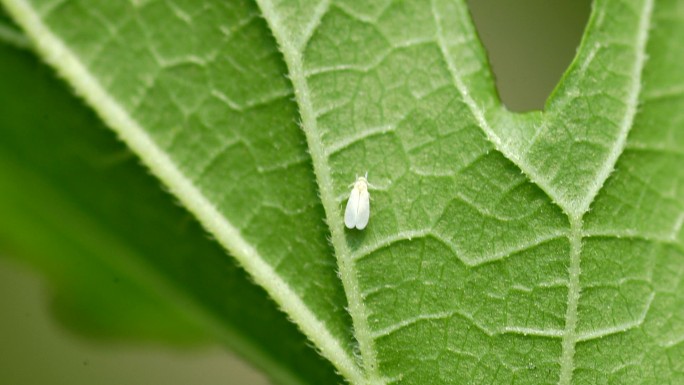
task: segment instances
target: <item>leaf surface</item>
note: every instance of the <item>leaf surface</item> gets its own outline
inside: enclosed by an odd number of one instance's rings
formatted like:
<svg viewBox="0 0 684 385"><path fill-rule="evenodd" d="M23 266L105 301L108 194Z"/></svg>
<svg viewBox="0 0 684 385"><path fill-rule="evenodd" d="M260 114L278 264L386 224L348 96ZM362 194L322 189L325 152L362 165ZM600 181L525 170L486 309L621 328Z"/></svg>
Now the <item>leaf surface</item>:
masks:
<svg viewBox="0 0 684 385"><path fill-rule="evenodd" d="M332 367L309 346L306 340L268 298L265 292L255 285L215 241L210 240L190 214L180 208L139 163L136 158L51 72L28 53L0 45L0 133L0 254L29 262L47 276L53 289L52 307L60 320L75 332L112 341L145 341L171 343L178 345L221 342L248 359L279 384L315 384L340 382Z"/></svg>
<svg viewBox="0 0 684 385"><path fill-rule="evenodd" d="M462 1L389 2L377 10L355 2L319 2L318 6L300 7L298 3L257 0L282 49L295 90L354 323L370 383L595 383L603 376L619 378L618 383L671 380L681 375L680 363L660 367L681 352L681 337L664 344L661 338L669 330L648 331L650 319L681 319L681 309L663 304L656 311L650 307L659 295L669 304L680 300L681 273L675 273L667 288L658 288L652 277L655 270L682 271L680 236L683 198L677 181L668 182L669 214L659 238L669 246L593 230L597 223L615 222L617 209L627 206L642 214L665 208L642 206L640 198L648 189L650 169L633 181L631 194L617 194L610 189L629 167L616 169L607 187L601 189L619 160L627 161L628 134L650 107L641 86L649 75L671 70L682 54L667 37L681 35L681 2L638 1L597 1L579 53L542 113L515 115L504 110L496 99L488 66ZM343 231L338 204L348 181L366 167L379 189L374 193L373 222L363 234ZM616 363L630 361L631 348L614 349L615 357L599 358L595 352L623 343L646 350L634 364L620 367ZM644 263L640 276L631 276L624 265ZM678 167L661 159L658 164L671 175ZM665 130L671 137L680 123Z"/></svg>
<svg viewBox="0 0 684 385"><path fill-rule="evenodd" d="M681 226L684 220L681 159L684 152L682 82L684 7L679 0L597 0L577 56L542 112L512 114L499 103L486 58L462 0L352 1L291 1L257 0L258 10L250 3L196 2L96 2L40 0L3 0L18 21L38 43L40 49L183 202L267 290L350 382L378 384L484 383L579 384L611 383L630 384L681 382L684 369L682 286L684 263ZM344 230L343 203L356 176L366 173L373 186L370 223L363 232ZM351 357L357 340L363 374ZM336 281L334 255L342 284Z"/></svg>
<svg viewBox="0 0 684 385"><path fill-rule="evenodd" d="M253 3L241 1L128 2L103 0L96 2L88 1L46 1L5 3L9 12L36 42L37 49L50 60L110 125L182 202L288 314L342 373L352 378L360 377L353 355L350 319L345 310L345 297L336 274L334 257L330 249L305 144L296 122L296 105L291 101L292 91L284 73L283 63L264 22Z"/></svg>

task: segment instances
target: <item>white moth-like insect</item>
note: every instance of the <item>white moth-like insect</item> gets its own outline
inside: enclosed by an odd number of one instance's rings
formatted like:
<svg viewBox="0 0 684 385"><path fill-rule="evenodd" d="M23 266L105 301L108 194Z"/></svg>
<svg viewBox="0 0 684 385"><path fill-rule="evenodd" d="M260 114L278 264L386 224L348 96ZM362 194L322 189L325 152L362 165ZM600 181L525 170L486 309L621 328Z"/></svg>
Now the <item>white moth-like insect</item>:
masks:
<svg viewBox="0 0 684 385"><path fill-rule="evenodd" d="M367 172L365 176L357 177L356 181L349 187L353 186L349 197L347 203L345 211L345 226L350 229L356 228L357 229L362 230L368 225L370 210L370 198L368 189L369 185L367 179Z"/></svg>

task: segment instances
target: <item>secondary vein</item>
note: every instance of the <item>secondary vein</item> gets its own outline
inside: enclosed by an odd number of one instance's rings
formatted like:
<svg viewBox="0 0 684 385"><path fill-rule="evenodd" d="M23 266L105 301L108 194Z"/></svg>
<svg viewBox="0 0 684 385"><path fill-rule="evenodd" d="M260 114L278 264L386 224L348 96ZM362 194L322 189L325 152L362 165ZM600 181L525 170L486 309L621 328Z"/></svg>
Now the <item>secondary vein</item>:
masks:
<svg viewBox="0 0 684 385"><path fill-rule="evenodd" d="M8 11L21 26L35 44L38 52L69 81L112 129L116 131L127 144L197 218L208 231L215 235L220 244L230 252L254 279L299 326L306 336L314 342L324 356L331 361L342 374L353 379L361 377L358 366L342 344L293 289L240 233L239 229L231 223L176 165L169 155L160 148L137 121L114 98L71 50L42 21L40 16L27 0L2 0Z"/></svg>
<svg viewBox="0 0 684 385"><path fill-rule="evenodd" d="M574 366L574 360L575 348L577 340L576 330L577 322L577 312L580 294L580 278L581 272L580 259L582 248L582 218L571 218L569 238L570 246L570 261L568 271L569 276L568 287L568 300L565 318L565 326L562 338L562 351L560 361L561 366L558 385L568 385L571 383Z"/></svg>
<svg viewBox="0 0 684 385"><path fill-rule="evenodd" d="M354 373L345 373L351 382L357 384L381 384L385 382L380 375L372 337L368 324L367 311L363 301L354 263L344 235L343 222L334 192L331 170L319 130L303 63L301 46L295 42L282 24L280 17L269 0L256 0L279 45L289 71L289 76L293 85L301 119L301 125L307 139L322 202L326 215L326 220L331 233L332 243L337 257L340 275L347 298L350 313L353 322L355 336L359 345L365 376Z"/></svg>
<svg viewBox="0 0 684 385"><path fill-rule="evenodd" d="M13 28L2 23L0 23L0 42L6 43L20 49L31 49L31 44L27 37L20 32Z"/></svg>
<svg viewBox="0 0 684 385"><path fill-rule="evenodd" d="M571 250L570 255L568 294L565 329L562 341L561 367L558 385L570 385L572 381L574 368L574 356L578 340L577 329L579 300L581 295L581 287L580 283L582 242L584 232L582 219L613 169L626 144L627 136L632 126L637 110L638 99L641 88L641 79L646 59L646 49L653 9L653 0L645 0L641 12L635 46L636 60L632 69L632 75L633 83L628 96L626 112L620 124L620 130L617 140L597 176L596 183L592 184L588 193L569 215L571 227L569 238Z"/></svg>
<svg viewBox="0 0 684 385"><path fill-rule="evenodd" d="M618 159L622 153L626 144L628 134L632 127L637 111L638 101L641 90L643 69L647 58L646 51L646 47L648 40L653 10L653 0L645 0L642 10L637 31L635 50L636 58L631 73L631 78L633 82L630 88L626 103L627 108L620 123L620 127L617 139L608 155L608 157L603 163L603 167L598 171L595 182L589 186L589 190L575 211L582 215L586 212L608 177L613 170Z"/></svg>
<svg viewBox="0 0 684 385"><path fill-rule="evenodd" d="M546 181L542 176L537 173L534 169L524 162L522 158L505 143L496 133L485 115L485 111L479 106L468 90L467 86L464 82L456 64L449 53L448 45L443 30L441 19L436 9L436 0L432 0L431 5L432 13L436 28L436 36L439 47L455 86L472 115L489 142L493 144L496 149L519 168L526 176L551 198L552 201L561 206L557 198L558 194ZM566 207L561 208L567 212ZM506 110L501 113L508 113Z"/></svg>

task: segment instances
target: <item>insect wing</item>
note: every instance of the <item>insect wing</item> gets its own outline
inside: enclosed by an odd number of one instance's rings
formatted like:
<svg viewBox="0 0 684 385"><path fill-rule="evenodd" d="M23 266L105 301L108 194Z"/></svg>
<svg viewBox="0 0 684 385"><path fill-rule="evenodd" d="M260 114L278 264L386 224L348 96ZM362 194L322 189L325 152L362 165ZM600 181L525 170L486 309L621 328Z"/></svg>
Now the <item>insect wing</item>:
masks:
<svg viewBox="0 0 684 385"><path fill-rule="evenodd" d="M367 225L369 220L370 206L370 199L368 190L364 189L359 193L357 213L356 216L356 228L360 230L364 229Z"/></svg>
<svg viewBox="0 0 684 385"><path fill-rule="evenodd" d="M360 196L358 188L352 188L346 207L345 212L345 226L350 229L354 228L357 223L357 216Z"/></svg>

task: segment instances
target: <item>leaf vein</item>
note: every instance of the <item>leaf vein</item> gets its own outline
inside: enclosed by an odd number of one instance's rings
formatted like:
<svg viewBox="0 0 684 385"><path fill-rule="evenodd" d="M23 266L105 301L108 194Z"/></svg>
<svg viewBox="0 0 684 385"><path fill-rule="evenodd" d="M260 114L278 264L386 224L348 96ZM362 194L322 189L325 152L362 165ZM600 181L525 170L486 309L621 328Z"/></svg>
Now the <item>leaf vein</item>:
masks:
<svg viewBox="0 0 684 385"><path fill-rule="evenodd" d="M335 197L331 170L318 126L316 116L307 80L301 49L292 41L275 8L270 0L256 0L278 43L288 68L299 109L301 120L301 126L307 139L321 198L326 215L326 219L338 262L339 272L347 298L350 313L354 327L354 333L359 346L365 375L361 375L357 370L345 373L352 383L386 383L380 374L375 351L369 329L367 311L363 302L353 260L345 238L342 219L337 201Z"/></svg>
<svg viewBox="0 0 684 385"><path fill-rule="evenodd" d="M64 77L77 89L84 98L100 115L107 124L118 133L134 152L138 154L143 161L169 188L198 219L209 232L215 235L220 244L226 248L292 319L296 321L300 328L316 345L325 357L331 361L342 374L352 379L359 378L358 369L354 360L347 352L343 343L335 337L321 320L313 313L289 284L281 278L250 243L242 237L238 228L225 218L168 156L149 136L140 125L106 90L74 53L45 25L32 5L25 0L5 0L4 4L35 44L38 50L49 63L59 70Z"/></svg>
<svg viewBox="0 0 684 385"><path fill-rule="evenodd" d="M589 192L584 197L575 211L577 214L582 215L587 212L591 204L609 176L613 171L618 159L623 152L630 131L637 113L637 108L639 101L639 95L641 91L643 70L647 59L646 49L651 25L651 21L653 10L653 0L645 0L643 8L641 13L636 40L636 50L635 48L636 59L631 72L630 77L633 81L629 91L628 97L626 102L627 108L619 125L620 127L617 139L598 173L595 181L589 187Z"/></svg>

